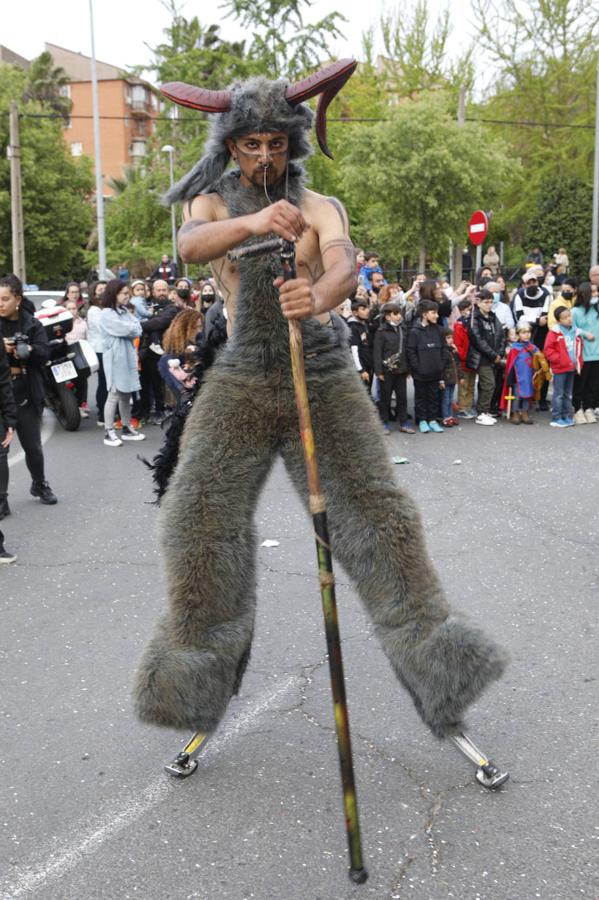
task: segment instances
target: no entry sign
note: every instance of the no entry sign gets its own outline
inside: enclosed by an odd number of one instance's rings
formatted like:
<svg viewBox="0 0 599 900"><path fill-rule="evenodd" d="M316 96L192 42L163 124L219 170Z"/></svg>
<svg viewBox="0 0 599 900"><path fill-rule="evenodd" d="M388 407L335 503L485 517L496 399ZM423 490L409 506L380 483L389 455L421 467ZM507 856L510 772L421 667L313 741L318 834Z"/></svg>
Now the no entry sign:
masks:
<svg viewBox="0 0 599 900"><path fill-rule="evenodd" d="M487 234L489 225L488 218L485 212L481 210L476 210L470 218L468 225L468 235L471 242L476 246L482 244Z"/></svg>

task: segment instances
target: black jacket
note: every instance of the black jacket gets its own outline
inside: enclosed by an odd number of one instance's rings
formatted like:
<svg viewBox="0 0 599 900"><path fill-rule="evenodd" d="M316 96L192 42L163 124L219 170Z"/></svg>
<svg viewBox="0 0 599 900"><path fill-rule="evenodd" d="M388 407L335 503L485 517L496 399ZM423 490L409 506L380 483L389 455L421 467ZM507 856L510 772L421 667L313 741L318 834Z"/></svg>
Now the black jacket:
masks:
<svg viewBox="0 0 599 900"><path fill-rule="evenodd" d="M444 371L448 361L448 348L441 327L437 325L429 325L425 326L419 320L408 334L407 351L409 368L414 380L423 381L442 381Z"/></svg>
<svg viewBox="0 0 599 900"><path fill-rule="evenodd" d="M148 348L151 343L162 343L163 336L175 317L182 310L169 300L156 306L151 316L141 322L142 330L142 338L141 345L144 350Z"/></svg>
<svg viewBox="0 0 599 900"><path fill-rule="evenodd" d="M401 322L398 328L394 328L389 322L385 321L376 333L374 340L374 371L376 375L386 375L391 371L384 366L383 361L399 353L399 364L394 369L392 374L408 374L407 343L407 330Z"/></svg>
<svg viewBox="0 0 599 900"><path fill-rule="evenodd" d="M32 350L28 359L22 362L17 361L13 356L9 355L10 366L14 368L21 366L23 374L13 381L13 392L18 405L26 398L40 413L43 407L45 395L44 376L44 367L49 358L49 345L45 330L42 324L28 312L21 308L18 321L14 322L0 317L0 337L12 337L17 332L26 334Z"/></svg>
<svg viewBox="0 0 599 900"><path fill-rule="evenodd" d="M365 371L371 374L373 370L373 357L371 341L371 328L368 320L364 321L352 315L347 321L350 331L350 347L357 349L357 355L361 368L359 371ZM352 349L352 355L356 363L355 353Z"/></svg>
<svg viewBox="0 0 599 900"><path fill-rule="evenodd" d="M444 372L443 380L447 386L455 386L458 382L462 374L460 359L457 349L455 347L448 347L449 354L447 359L447 363Z"/></svg>
<svg viewBox="0 0 599 900"><path fill-rule="evenodd" d="M214 350L227 341L227 320L224 314L224 302L222 298L217 298L205 314L204 337L207 344Z"/></svg>
<svg viewBox="0 0 599 900"><path fill-rule="evenodd" d="M494 314L490 312L488 316L484 316L479 309L475 309L470 335L468 352L466 362L467 368L476 369L483 365L489 366L494 364L497 356L502 357L505 349L505 333L503 327Z"/></svg>
<svg viewBox="0 0 599 900"><path fill-rule="evenodd" d="M0 422L4 427L5 430L16 426L16 408L12 390L10 372L10 366L3 342L4 341L0 340Z"/></svg>

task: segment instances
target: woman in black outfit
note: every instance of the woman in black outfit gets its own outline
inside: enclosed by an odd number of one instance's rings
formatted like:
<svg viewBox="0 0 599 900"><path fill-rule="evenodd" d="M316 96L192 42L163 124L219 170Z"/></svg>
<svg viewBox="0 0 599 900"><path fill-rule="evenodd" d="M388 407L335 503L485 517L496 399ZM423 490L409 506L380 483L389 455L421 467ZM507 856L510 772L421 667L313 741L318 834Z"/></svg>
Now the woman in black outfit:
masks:
<svg viewBox="0 0 599 900"><path fill-rule="evenodd" d="M8 473L7 452L13 436L16 423L16 408L12 392L9 363L3 342L0 342L0 483ZM16 557L4 548L4 535L0 529L0 564L14 562ZM4 518L2 511L2 498L0 495L0 519Z"/></svg>
<svg viewBox="0 0 599 900"><path fill-rule="evenodd" d="M22 288L14 276L0 277L0 334L9 362L12 390L17 409L16 422L16 431L24 451L26 464L32 477L31 494L45 504L50 505L56 504L57 500L45 478L43 453L41 439L41 420L44 402L44 384L43 367L49 356L48 342L44 328L22 305ZM0 466L0 500L4 517L10 513L7 500L8 484L8 465L6 460L6 466ZM3 449L5 456L8 448Z"/></svg>

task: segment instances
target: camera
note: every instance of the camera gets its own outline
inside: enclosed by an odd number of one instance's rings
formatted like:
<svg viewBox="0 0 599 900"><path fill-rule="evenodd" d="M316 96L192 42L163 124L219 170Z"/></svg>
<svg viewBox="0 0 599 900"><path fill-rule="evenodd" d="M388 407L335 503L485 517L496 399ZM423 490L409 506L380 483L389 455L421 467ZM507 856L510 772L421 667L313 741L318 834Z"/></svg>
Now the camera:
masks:
<svg viewBox="0 0 599 900"><path fill-rule="evenodd" d="M19 332L14 334L13 340L15 347L15 356L20 360L24 361L28 359L31 352L29 344L29 339L27 335Z"/></svg>

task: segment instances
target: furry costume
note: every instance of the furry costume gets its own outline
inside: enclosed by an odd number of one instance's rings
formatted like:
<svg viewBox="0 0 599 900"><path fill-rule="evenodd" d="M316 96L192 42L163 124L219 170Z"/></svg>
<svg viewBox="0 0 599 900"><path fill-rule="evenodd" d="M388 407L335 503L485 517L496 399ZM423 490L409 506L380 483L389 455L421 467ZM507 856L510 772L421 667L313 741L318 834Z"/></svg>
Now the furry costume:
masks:
<svg viewBox="0 0 599 900"><path fill-rule="evenodd" d="M180 459L162 505L162 533L170 604L145 652L136 677L135 704L141 720L155 724L211 732L217 727L233 693L237 691L250 654L255 612L255 565L256 541L253 518L260 492L277 454L281 454L292 481L307 507L307 487L291 372L288 328L273 281L280 271L276 257L258 257L240 261L240 287L234 333L208 373L188 418L181 444ZM462 727L462 714L488 684L502 675L507 655L477 627L452 614L426 550L420 516L414 502L396 485L380 422L352 362L343 325L334 315L330 327L313 318L302 322L307 383L333 553L353 580L397 677L408 690L423 721L441 738ZM214 186L233 217L257 212L268 203L261 189L241 186L238 171L223 175ZM301 205L304 174L299 166L290 166L289 201ZM186 196L196 177L208 178L205 167L178 184L178 196ZM285 195L285 184L269 190L274 201ZM375 455L377 468L365 473L363 461ZM271 100L278 82L264 101Z"/></svg>

